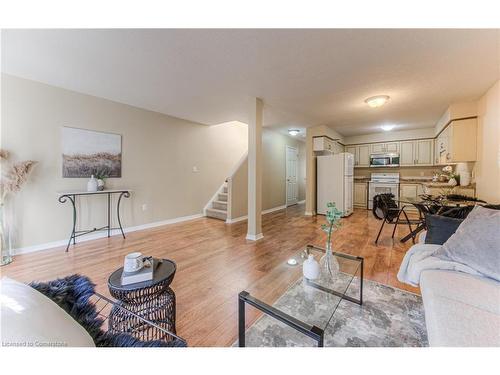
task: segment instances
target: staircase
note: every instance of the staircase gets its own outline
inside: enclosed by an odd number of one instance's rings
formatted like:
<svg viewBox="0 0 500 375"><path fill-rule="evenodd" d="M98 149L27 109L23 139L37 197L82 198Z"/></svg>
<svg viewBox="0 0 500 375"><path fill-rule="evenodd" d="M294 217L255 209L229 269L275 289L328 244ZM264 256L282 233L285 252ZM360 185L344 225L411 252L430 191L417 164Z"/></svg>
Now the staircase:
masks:
<svg viewBox="0 0 500 375"><path fill-rule="evenodd" d="M228 189L227 182L226 181L213 198L209 204L205 211L206 216L211 217L217 219L226 221L227 217L228 193Z"/></svg>

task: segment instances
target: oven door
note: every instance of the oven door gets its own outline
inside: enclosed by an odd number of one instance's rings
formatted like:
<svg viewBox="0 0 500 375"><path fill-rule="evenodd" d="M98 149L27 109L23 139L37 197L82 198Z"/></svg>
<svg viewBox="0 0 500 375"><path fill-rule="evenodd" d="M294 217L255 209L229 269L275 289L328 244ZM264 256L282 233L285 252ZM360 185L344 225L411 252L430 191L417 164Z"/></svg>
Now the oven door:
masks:
<svg viewBox="0 0 500 375"><path fill-rule="evenodd" d="M386 167L390 165L391 163L391 157L382 155L371 155L370 158L370 167Z"/></svg>
<svg viewBox="0 0 500 375"><path fill-rule="evenodd" d="M373 198L375 195L387 193L392 193L397 200L399 197L399 185L396 183L389 183L369 182L369 187L368 208L371 209L373 208Z"/></svg>

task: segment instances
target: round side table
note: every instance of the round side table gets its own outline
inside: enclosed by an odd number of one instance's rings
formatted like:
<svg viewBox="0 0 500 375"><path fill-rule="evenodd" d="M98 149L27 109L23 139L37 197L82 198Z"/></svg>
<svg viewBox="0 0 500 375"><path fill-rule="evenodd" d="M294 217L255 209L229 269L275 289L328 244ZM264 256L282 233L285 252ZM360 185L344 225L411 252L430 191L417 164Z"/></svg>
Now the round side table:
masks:
<svg viewBox="0 0 500 375"><path fill-rule="evenodd" d="M175 323L176 307L174 291L169 286L173 280L176 270L176 263L170 260L154 258L154 266L153 280L127 285L121 285L121 278L123 267L113 272L108 279L108 286L111 296L120 302L120 306L170 332L176 334ZM166 341L171 341L173 337L164 333L156 328L124 310L114 306L109 315L109 330L116 333L125 332L143 341L160 339Z"/></svg>

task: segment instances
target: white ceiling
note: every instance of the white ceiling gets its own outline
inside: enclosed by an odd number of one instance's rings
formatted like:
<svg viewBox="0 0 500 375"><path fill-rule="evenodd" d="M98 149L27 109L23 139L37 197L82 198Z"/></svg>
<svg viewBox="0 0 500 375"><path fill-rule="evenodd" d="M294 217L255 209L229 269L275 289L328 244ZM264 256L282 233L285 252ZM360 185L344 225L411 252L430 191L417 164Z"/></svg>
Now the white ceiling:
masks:
<svg viewBox="0 0 500 375"><path fill-rule="evenodd" d="M2 35L2 72L93 95L206 124L214 124L235 120L247 122L247 97L262 97L265 103L265 125L282 130L326 124L346 136L376 132L383 123L397 124L397 129L413 129L433 126L450 103L478 99L500 76L500 30L430 30L375 30L357 29L319 30L171 30L165 29L67 30L3 30ZM377 94L388 94L392 99L384 107L373 109L364 104L364 99Z"/></svg>

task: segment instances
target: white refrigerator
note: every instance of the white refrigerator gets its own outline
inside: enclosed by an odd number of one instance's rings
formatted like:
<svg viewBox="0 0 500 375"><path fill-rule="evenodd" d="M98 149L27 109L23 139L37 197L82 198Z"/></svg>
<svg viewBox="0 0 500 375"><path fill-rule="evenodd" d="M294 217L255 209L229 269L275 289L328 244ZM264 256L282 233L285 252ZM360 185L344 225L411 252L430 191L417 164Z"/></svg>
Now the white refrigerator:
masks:
<svg viewBox="0 0 500 375"><path fill-rule="evenodd" d="M350 153L341 153L333 155L321 156L317 156L317 167L316 180L317 184L316 188L317 192L316 196L317 200L316 211L319 214L326 214L326 206L328 202L334 202L337 208L343 212L343 216L349 216L353 211L353 196L354 192L353 175L354 156Z"/></svg>

